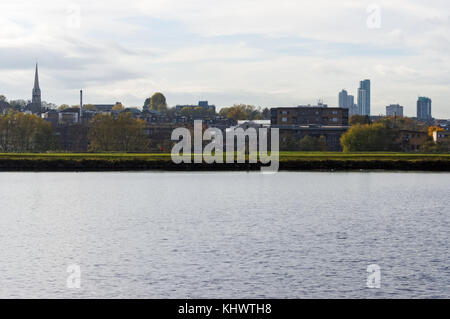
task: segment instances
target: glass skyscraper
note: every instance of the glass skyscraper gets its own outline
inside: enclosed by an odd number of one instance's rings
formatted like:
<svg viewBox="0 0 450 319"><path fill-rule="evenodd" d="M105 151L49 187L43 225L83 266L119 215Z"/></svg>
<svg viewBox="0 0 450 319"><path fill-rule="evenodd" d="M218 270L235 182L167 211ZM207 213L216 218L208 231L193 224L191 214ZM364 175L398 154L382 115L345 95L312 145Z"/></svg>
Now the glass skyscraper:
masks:
<svg viewBox="0 0 450 319"><path fill-rule="evenodd" d="M354 115L358 112L355 111L354 98L354 96L353 95L349 95L347 91L343 89L339 94L339 107L341 108L345 108L349 109L349 116Z"/></svg>
<svg viewBox="0 0 450 319"><path fill-rule="evenodd" d="M358 111L360 115L365 115L370 116L371 108L371 88L370 80L367 79L360 82L360 87L358 90Z"/></svg>
<svg viewBox="0 0 450 319"><path fill-rule="evenodd" d="M339 94L339 107L342 108L348 108L348 92L346 90L342 90Z"/></svg>
<svg viewBox="0 0 450 319"><path fill-rule="evenodd" d="M431 106L432 102L430 98L424 97L419 97L418 101L417 102L417 118L420 120L424 121L428 121L432 119L431 108Z"/></svg>

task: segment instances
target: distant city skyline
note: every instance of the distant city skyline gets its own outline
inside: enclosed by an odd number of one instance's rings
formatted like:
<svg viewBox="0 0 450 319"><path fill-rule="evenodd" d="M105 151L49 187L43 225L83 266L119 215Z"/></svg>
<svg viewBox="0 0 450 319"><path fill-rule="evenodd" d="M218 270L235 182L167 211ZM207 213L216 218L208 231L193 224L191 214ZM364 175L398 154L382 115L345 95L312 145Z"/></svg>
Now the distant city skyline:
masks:
<svg viewBox="0 0 450 319"><path fill-rule="evenodd" d="M418 96L429 96L433 101L433 117L449 119L450 39L449 2L437 0L432 7L424 0L379 1L381 20L379 26L368 24L368 3L352 0L342 3L320 0L304 7L292 0L254 2L231 0L217 5L204 0L195 3L169 0L151 1L78 1L73 4L45 0L38 2L4 0L0 4L0 9L4 14L0 20L0 93L11 99L29 99L35 62L39 61L40 81L43 101L59 104L79 104L79 90L83 89L86 103L113 103L120 100L124 105L142 107L144 100L155 92L164 92L169 105L192 103L201 100L209 100L219 108L241 103L265 107L292 106L314 104L320 99L330 106L338 106L337 93L344 88L356 98L360 79L371 79L371 115L384 114L386 105L398 103L404 107L405 116L415 116ZM235 14L238 8L242 15Z"/></svg>
<svg viewBox="0 0 450 319"><path fill-rule="evenodd" d="M367 115L372 116L370 109L370 90L371 84L370 79L360 81L360 86L357 91L358 93L358 104L354 104L354 95L349 94L347 90L343 89L338 93L338 103L337 107L344 108L348 108L350 116L355 115ZM36 109L40 109L42 105L41 98L41 92L39 84L39 80L38 63L36 63L35 68L34 82L31 99L23 99L30 101L29 106L36 111ZM431 99L424 97L419 97L416 110L416 117L422 120L429 120L433 118L431 104ZM386 108L385 116L404 116L404 107L397 104L389 104ZM329 107L323 100L319 99L317 103L319 107ZM80 90L79 101L79 105L83 106L83 90ZM205 104L207 105L209 101L200 101L198 105ZM178 104L173 106L178 109L181 106ZM120 102L115 102L115 104L123 104ZM87 103L93 105L97 105L99 104ZM298 105L291 107L300 107ZM217 108L213 104L214 109ZM312 106L310 103L308 106Z"/></svg>

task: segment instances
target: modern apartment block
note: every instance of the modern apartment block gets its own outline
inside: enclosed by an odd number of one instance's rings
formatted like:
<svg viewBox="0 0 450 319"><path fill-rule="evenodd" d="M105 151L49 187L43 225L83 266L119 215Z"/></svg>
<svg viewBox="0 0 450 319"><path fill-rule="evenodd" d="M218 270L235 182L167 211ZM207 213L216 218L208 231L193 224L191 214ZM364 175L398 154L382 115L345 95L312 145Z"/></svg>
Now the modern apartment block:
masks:
<svg viewBox="0 0 450 319"><path fill-rule="evenodd" d="M361 115L365 115L370 116L371 110L371 84L370 80L367 79L360 82L360 86L358 90L358 113Z"/></svg>
<svg viewBox="0 0 450 319"><path fill-rule="evenodd" d="M392 104L388 106L386 106L386 116L401 117L403 117L403 106L401 106L398 104Z"/></svg>
<svg viewBox="0 0 450 319"><path fill-rule="evenodd" d="M432 120L432 116L431 107L432 102L430 98L424 97L419 97L418 101L417 102L417 119L423 121L428 121Z"/></svg>
<svg viewBox="0 0 450 319"><path fill-rule="evenodd" d="M345 108L327 107L287 107L271 108L271 125L308 125L331 126L347 126L349 121L349 110Z"/></svg>
<svg viewBox="0 0 450 319"><path fill-rule="evenodd" d="M339 94L339 107L342 108L347 108L349 111L349 116L351 116L357 114L358 114L357 106L355 105L354 101L354 97L353 95L349 95L347 91L343 89Z"/></svg>

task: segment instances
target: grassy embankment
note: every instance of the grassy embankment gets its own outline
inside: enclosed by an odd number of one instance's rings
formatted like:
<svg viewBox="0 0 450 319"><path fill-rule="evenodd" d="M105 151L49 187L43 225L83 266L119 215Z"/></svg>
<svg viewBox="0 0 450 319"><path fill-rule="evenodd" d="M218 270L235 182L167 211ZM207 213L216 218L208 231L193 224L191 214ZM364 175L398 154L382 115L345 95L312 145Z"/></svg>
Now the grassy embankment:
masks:
<svg viewBox="0 0 450 319"><path fill-rule="evenodd" d="M260 164L185 164L177 165L172 162L170 154L125 154L121 153L101 154L88 153L84 154L54 153L44 154L0 154L0 171L113 171L136 170L254 170L260 169ZM450 154L425 154L403 153L349 153L327 152L280 152L280 170L372 170L376 169L393 170L450 171Z"/></svg>

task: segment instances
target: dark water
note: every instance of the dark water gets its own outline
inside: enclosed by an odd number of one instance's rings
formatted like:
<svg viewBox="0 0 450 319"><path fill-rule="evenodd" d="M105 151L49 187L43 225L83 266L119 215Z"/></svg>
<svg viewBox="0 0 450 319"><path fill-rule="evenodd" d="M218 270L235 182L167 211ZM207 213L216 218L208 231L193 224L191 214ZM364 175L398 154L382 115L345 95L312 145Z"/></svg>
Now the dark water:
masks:
<svg viewBox="0 0 450 319"><path fill-rule="evenodd" d="M0 298L29 297L121 298L126 297L149 298L341 298L450 298L449 212L450 174L412 173L281 173L274 175L245 173L1 173L0 178ZM67 289L67 267L74 264L81 268L81 289ZM366 288L369 264L378 264L381 268L381 289Z"/></svg>

